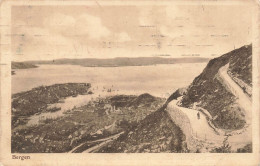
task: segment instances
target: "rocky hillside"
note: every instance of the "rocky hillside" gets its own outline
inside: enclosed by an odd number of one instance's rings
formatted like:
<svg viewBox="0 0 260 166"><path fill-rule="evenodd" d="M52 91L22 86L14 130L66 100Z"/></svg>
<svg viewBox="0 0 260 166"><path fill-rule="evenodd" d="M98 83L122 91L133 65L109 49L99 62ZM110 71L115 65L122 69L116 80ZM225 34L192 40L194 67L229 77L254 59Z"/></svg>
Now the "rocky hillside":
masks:
<svg viewBox="0 0 260 166"><path fill-rule="evenodd" d="M130 153L157 153L162 152L169 153L173 152L177 153L186 152L188 151L185 140L185 136L179 127L173 123L166 112L163 107L155 112L149 115L136 126L129 128L129 130L122 135L115 141L112 142L101 148L98 152L107 153L123 153L121 152Z"/></svg>
<svg viewBox="0 0 260 166"><path fill-rule="evenodd" d="M207 66L199 76L195 78L191 85L188 87L187 91L184 96L182 101L181 106L186 107L200 109L206 109L210 113L213 118L212 121L216 127L224 129L238 129L242 128L245 124L245 116L242 109L237 102L236 97L232 93L222 82L218 75L219 69L229 63L228 74L244 91L251 98L252 90L252 45L247 45L240 48L234 50L217 58L210 60Z"/></svg>

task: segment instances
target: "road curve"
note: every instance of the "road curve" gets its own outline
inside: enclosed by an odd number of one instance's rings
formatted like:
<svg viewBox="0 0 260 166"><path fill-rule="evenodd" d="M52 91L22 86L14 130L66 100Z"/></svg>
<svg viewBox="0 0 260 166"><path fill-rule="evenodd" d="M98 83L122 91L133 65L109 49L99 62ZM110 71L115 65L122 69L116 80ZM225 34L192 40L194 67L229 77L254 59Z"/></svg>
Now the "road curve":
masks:
<svg viewBox="0 0 260 166"><path fill-rule="evenodd" d="M183 98L181 96L176 100L174 100L169 103L166 110L170 116L173 121L180 127L185 134L189 148L193 148L199 145L191 145L193 144L201 144L201 140L204 140L203 144L209 143L210 144L215 144L215 146L220 146L226 135L216 133L214 129L210 127L206 118L205 114L200 113L200 119L197 118L197 114L199 111L192 109L187 108L178 106L178 102ZM252 142L251 131L251 124L250 126L251 118L251 113L252 105L251 101L247 95L243 91L230 77L227 73L228 64L219 69L218 74L222 80L223 84L237 97L237 101L240 106L245 110L247 125L244 129L238 130L234 132L229 138L228 141L232 148L234 150L247 144Z"/></svg>
<svg viewBox="0 0 260 166"><path fill-rule="evenodd" d="M229 65L230 64L228 64L220 68L218 73L226 87L237 97L237 101L241 108L245 111L245 115L246 117L247 123L250 123L251 121L252 108L252 104L250 98L248 96L236 82L229 76L227 72Z"/></svg>
<svg viewBox="0 0 260 166"><path fill-rule="evenodd" d="M192 135L201 140L210 140L211 142L222 141L224 137L219 135L214 130L214 129L209 126L207 119L205 115L199 111L192 109L187 108L178 106L177 103L181 98L176 99L178 100L172 100L174 101L170 102L167 110L171 116L176 116L172 113L175 113L171 110L176 109L178 109L182 111L188 118L190 122L190 124L192 128ZM198 120L197 113L200 113L200 117Z"/></svg>

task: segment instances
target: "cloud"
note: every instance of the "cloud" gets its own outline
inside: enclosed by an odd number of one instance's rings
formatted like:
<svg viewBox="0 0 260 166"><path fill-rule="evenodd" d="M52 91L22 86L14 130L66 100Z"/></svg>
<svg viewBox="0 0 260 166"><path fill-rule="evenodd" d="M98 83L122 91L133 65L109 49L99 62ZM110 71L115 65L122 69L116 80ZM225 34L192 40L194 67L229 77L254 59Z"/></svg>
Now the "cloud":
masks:
<svg viewBox="0 0 260 166"><path fill-rule="evenodd" d="M55 33L44 27L37 27L31 26L27 27L23 26L17 28L12 31L14 31L18 34L22 34L21 35L13 36L13 38L12 49L15 55L13 58L18 60L20 56L24 56L23 60L24 59L37 59L41 60L46 58L47 56L54 55L58 57L56 58L62 58L62 54L74 49L72 43L72 42L69 38L65 37L61 34Z"/></svg>
<svg viewBox="0 0 260 166"><path fill-rule="evenodd" d="M86 36L90 38L91 39L100 39L100 38L109 36L111 32L103 25L101 19L98 17L93 16L88 14L84 14L72 17L72 16L67 15L59 13L55 13L51 18L46 18L45 23L45 27L55 31L55 33L61 33L65 35L69 35L71 36L75 35L80 36Z"/></svg>
<svg viewBox="0 0 260 166"><path fill-rule="evenodd" d="M28 59L44 59L48 56L55 56L55 58L61 58L65 55L71 57L89 54L89 45L98 42L103 38L107 38L111 37L111 33L107 27L103 26L100 18L91 15L85 14L75 16L58 13L56 13L49 17L44 19L43 26L20 26L12 30L18 34L24 34L21 36L15 36L15 39L13 43L12 48L14 50L17 57L14 57L19 59L19 55L26 55ZM123 32L121 33L116 33L115 35L120 42L129 41L130 39L127 33ZM24 21L17 22L22 25L27 25Z"/></svg>
<svg viewBox="0 0 260 166"><path fill-rule="evenodd" d="M75 24L75 18L71 16L59 13L56 13L52 15L52 17L46 20L45 21L46 24L51 27L55 27L66 26L64 27L68 26L71 26Z"/></svg>
<svg viewBox="0 0 260 166"><path fill-rule="evenodd" d="M83 14L76 20L75 27L76 31L75 33L79 35L87 35L92 39L98 39L102 37L105 37L109 36L111 32L103 25L102 24L101 20L99 17L91 16L93 15Z"/></svg>
<svg viewBox="0 0 260 166"><path fill-rule="evenodd" d="M129 33L124 32L120 32L122 33L119 33L117 37L119 42L124 42L131 41L131 39L129 35L127 34Z"/></svg>
<svg viewBox="0 0 260 166"><path fill-rule="evenodd" d="M44 54L48 53L55 58L80 56L84 57L97 56L117 56L138 55L143 56L144 53L154 55L157 50L158 54L166 52L173 55L177 55L193 53L206 54L211 53L218 54L226 52L238 46L251 40L251 14L250 9L240 6L235 7L225 6L196 6L185 5L179 6L173 5L169 6L137 6L134 13L135 15L131 17L131 13L125 14L127 7L118 9L109 7L103 11L99 10L90 10L88 14L85 8L81 11L77 6L72 10L67 10L67 8L54 10L45 9L32 11L26 8L24 12L17 12L22 10L13 11L17 14L12 19L12 33L17 35L12 36L12 50L21 54L19 58L24 59L27 53L29 54L28 59L37 58L38 53L43 56L39 58L45 59ZM104 45L104 42L112 43L108 50ZM143 45L156 45L159 40L161 48L156 47ZM213 45L203 48L196 45L205 45L204 44ZM185 45L185 47L181 47L177 45ZM141 25L147 25L147 27L139 26ZM120 20L118 16L123 16ZM227 35L222 38L221 35ZM54 11L52 13L46 11ZM80 10L76 12L73 10Z"/></svg>
<svg viewBox="0 0 260 166"><path fill-rule="evenodd" d="M141 8L140 10L140 14L138 20L140 25L153 25L154 23L154 21L152 17L151 16L153 12L152 8L151 7L147 7L145 8Z"/></svg>

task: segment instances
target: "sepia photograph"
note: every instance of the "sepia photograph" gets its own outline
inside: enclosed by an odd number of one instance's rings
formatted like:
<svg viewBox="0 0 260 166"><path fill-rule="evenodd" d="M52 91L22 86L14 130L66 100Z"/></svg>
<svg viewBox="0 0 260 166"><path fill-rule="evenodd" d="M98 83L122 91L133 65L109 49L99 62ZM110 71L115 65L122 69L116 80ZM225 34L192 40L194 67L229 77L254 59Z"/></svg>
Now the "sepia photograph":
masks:
<svg viewBox="0 0 260 166"><path fill-rule="evenodd" d="M9 6L9 13L1 12L1 97L1 103L10 103L0 107L8 121L2 121L0 130L6 130L7 125L10 137L1 137L7 140L10 151L8 157L14 161L33 160L33 155L38 153L49 155L58 153L65 156L74 153L86 154L93 153L97 155L125 153L173 154L235 154L242 154L248 155L259 154L259 141L258 96L258 61L256 36L255 19L257 4L240 2L223 5L219 3L198 3L189 5L188 3L154 3L147 1L140 3L135 1L118 3L99 1L91 1L81 5L71 2L69 6L66 2L59 3L14 3ZM9 79L9 85L3 84Z"/></svg>

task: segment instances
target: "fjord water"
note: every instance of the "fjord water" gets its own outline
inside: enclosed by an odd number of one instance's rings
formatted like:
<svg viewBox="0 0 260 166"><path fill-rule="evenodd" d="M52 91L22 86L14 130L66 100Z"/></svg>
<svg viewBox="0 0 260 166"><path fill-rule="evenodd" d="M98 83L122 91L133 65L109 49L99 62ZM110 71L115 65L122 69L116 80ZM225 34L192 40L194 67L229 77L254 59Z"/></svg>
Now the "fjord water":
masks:
<svg viewBox="0 0 260 166"><path fill-rule="evenodd" d="M185 63L181 64L160 65L146 66L137 66L115 67L84 67L76 65L38 65L38 68L25 69L15 70L16 75L12 75L12 95L19 92L31 90L33 88L43 85L51 85L59 83L65 83L72 82L77 83L82 82L91 83L92 88L111 88L122 94L137 94L148 93L160 97L167 97L171 93L178 88L188 86L196 76L200 74L207 63Z"/></svg>

